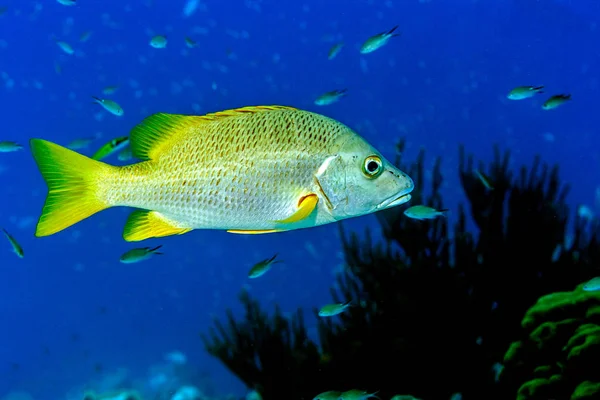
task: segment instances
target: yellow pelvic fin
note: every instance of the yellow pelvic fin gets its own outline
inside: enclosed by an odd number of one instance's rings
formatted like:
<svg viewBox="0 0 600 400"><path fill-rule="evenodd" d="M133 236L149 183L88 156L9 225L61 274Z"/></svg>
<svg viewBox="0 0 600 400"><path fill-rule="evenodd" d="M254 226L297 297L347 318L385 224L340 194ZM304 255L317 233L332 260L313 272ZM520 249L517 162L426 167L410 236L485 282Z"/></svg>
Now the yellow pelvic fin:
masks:
<svg viewBox="0 0 600 400"><path fill-rule="evenodd" d="M182 228L176 226L176 222L172 221L160 213L155 211L137 210L131 213L124 227L123 238L129 242L141 241L150 238L184 234L192 230L191 228Z"/></svg>
<svg viewBox="0 0 600 400"><path fill-rule="evenodd" d="M166 148L176 141L179 134L187 132L191 129L199 127L202 123L246 113L253 113L286 109L291 110L295 110L294 108L283 106L253 106L223 111L200 116L161 113L157 113L145 118L142 122L132 129L130 136L131 147L133 156L142 160L156 159L159 154Z"/></svg>
<svg viewBox="0 0 600 400"><path fill-rule="evenodd" d="M298 210L293 214L289 217L283 220L275 221L278 223L289 224L301 221L309 217L316 207L319 199L316 194L311 193L302 197L298 203Z"/></svg>
<svg viewBox="0 0 600 400"><path fill-rule="evenodd" d="M48 194L35 233L37 237L48 236L63 230L110 206L97 196L98 183L115 172L117 168L94 160L51 142L39 139L30 139L30 145L33 156L48 187Z"/></svg>
<svg viewBox="0 0 600 400"><path fill-rule="evenodd" d="M267 230L227 230L228 233L239 234L261 234L272 233L281 232L281 230L273 229L269 229Z"/></svg>

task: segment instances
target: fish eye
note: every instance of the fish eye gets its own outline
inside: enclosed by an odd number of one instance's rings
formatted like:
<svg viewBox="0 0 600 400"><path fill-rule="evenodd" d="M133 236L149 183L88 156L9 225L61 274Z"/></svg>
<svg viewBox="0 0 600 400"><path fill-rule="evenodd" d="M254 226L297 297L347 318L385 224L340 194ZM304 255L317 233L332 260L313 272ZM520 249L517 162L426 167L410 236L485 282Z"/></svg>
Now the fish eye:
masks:
<svg viewBox="0 0 600 400"><path fill-rule="evenodd" d="M373 155L366 158L363 165L363 173L369 178L375 178L380 175L383 170L383 164L381 158L375 155Z"/></svg>

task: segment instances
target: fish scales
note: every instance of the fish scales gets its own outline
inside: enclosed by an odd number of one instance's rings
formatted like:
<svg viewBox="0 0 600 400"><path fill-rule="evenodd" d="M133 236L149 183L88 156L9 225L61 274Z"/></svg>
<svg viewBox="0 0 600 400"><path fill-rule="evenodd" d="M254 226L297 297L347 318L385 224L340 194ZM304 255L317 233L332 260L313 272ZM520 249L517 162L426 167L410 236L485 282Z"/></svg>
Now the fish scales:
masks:
<svg viewBox="0 0 600 400"><path fill-rule="evenodd" d="M155 210L174 220L185 221L189 226L224 229L234 226L238 229L273 228L272 220L282 220L294 213L299 199L315 186L314 173L328 156L334 152L349 129L343 125L323 116L294 109L282 109L275 112L240 113L221 119L208 120L198 117L198 123L179 133L177 140L173 140L157 159L125 167L118 176L105 182L107 203L117 206L128 206ZM264 221L257 228L256 220Z"/></svg>

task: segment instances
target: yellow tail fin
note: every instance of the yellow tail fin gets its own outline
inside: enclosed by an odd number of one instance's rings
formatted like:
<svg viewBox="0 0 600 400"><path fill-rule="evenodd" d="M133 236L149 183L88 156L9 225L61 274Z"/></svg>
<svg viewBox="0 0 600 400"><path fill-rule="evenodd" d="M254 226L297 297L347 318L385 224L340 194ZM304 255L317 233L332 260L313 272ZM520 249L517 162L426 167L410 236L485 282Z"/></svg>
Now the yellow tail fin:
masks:
<svg viewBox="0 0 600 400"><path fill-rule="evenodd" d="M98 183L112 173L111 169L116 168L94 160L51 142L39 139L30 139L30 147L39 169L48 187L48 194L37 226L35 235L39 237L52 235L73 225L111 206L97 196Z"/></svg>

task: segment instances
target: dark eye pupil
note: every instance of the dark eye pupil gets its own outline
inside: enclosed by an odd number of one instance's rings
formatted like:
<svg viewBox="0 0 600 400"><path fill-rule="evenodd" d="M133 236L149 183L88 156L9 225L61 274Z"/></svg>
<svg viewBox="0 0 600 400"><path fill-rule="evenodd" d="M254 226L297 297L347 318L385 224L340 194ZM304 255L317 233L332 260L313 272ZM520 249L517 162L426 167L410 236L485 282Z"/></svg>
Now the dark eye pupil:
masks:
<svg viewBox="0 0 600 400"><path fill-rule="evenodd" d="M367 164L367 171L371 173L373 173L377 171L379 167L379 165L377 162L373 161L369 161Z"/></svg>

